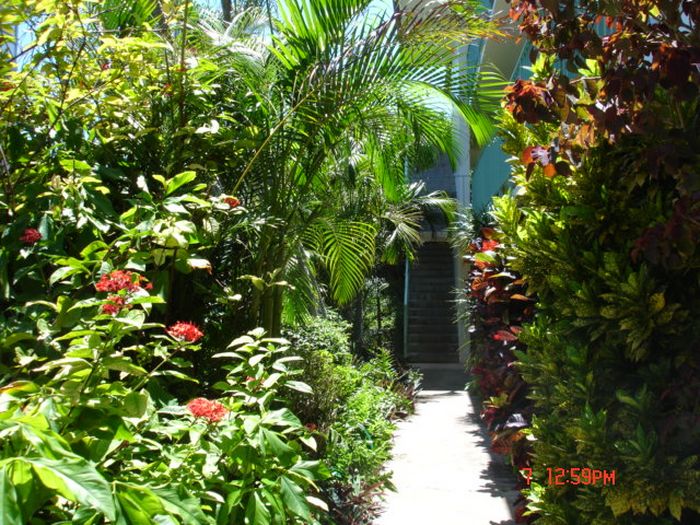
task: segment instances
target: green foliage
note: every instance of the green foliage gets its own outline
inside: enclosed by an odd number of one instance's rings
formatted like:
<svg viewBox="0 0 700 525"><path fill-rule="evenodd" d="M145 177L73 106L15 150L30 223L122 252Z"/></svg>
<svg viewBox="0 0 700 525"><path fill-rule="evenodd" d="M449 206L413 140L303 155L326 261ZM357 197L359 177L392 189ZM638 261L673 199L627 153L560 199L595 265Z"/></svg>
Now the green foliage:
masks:
<svg viewBox="0 0 700 525"><path fill-rule="evenodd" d="M463 302L467 303L470 322L471 344L468 366L473 379L469 387L482 399L481 416L490 434L492 451L505 454L516 472L530 467L531 446L527 436L530 430L533 403L528 398L529 388L515 365L519 355L526 351L525 345L519 339L523 324L532 321L534 298L526 296L525 282L508 267L507 251L499 240L503 237L494 227L481 227L478 237L473 238L464 257L471 265ZM525 488L527 481L518 474L518 487ZM516 507L516 515L525 511L520 501Z"/></svg>
<svg viewBox="0 0 700 525"><path fill-rule="evenodd" d="M382 350L366 362L358 362L349 351L349 325L330 312L328 316L316 317L304 326L288 330L287 335L296 353L303 357L303 378L313 389L314 395L306 398L298 396L292 398L292 408L318 432L320 456L330 471L330 477L320 485L331 506L331 516L335 523L344 524L369 523L376 510L376 496L383 488L390 487L390 473L383 471L383 465L390 457L394 426L391 421L396 415L410 412L418 380L412 373L408 379L400 376L390 352Z"/></svg>
<svg viewBox="0 0 700 525"><path fill-rule="evenodd" d="M225 154L232 164L232 176L220 178L226 191L244 194L253 207L265 210L269 220L246 231L243 242L256 248L242 258L232 253L226 266L235 272L242 262L250 267L243 273L294 281L294 287L277 290L246 288L253 308L241 308L241 315L261 319L273 334L279 331L281 319L297 321L313 312L321 294L320 277L328 276L329 296L338 304L348 303L362 288L364 279L379 254L395 261L400 251L415 244L418 221L413 207L401 207L411 196L404 177L405 166L417 166L427 150L446 152L455 160L458 141L453 138L451 116L433 106L436 95L464 115L482 142L488 139L493 128L483 110L492 106L493 98L477 96L474 87L485 75L454 63L451 45L456 42L465 43L494 29L474 2L461 0L446 7L397 5L385 10L371 9L369 1L279 0L277 18L269 21L275 35L252 53L244 71L227 45L216 56L228 62L227 89L220 94L242 117L226 122ZM210 31L214 41L232 43L226 27L219 32ZM376 243L377 232L389 223L399 226L381 235L378 255Z"/></svg>
<svg viewBox="0 0 700 525"><path fill-rule="evenodd" d="M144 322L151 304L163 301L140 290L130 303L134 307L111 316L96 309L106 301L86 300L80 304L75 326L45 336L58 357L25 360L26 379L18 379L4 386L0 394L0 472L3 512L18 522L31 522L34 517L56 521L70 518L75 523L94 523L102 519L123 523L142 523L167 518L177 523L241 523L244 518L253 523L314 523L311 504L324 507L322 501L313 498L314 480L324 476L318 462L307 459L317 444L295 415L279 404L280 390L289 389L310 392L307 385L295 379L287 364L300 360L287 355L283 340L261 339L261 330L233 341L232 350L214 356L231 360L226 381L216 387L225 392L218 405L219 415L199 414L190 402L187 409L171 398L164 407L149 392L159 377L170 376L183 380L188 363L180 357L199 349L182 338L152 332L163 325ZM43 302L57 319L61 314L60 305ZM149 371L141 362L152 363Z"/></svg>
<svg viewBox="0 0 700 525"><path fill-rule="evenodd" d="M582 77L565 86L567 101L557 99L546 119L531 114L526 118L516 110L534 107L520 104L534 93L523 90L518 101L503 118L505 150L512 155L517 194L496 198L494 215L505 235L511 267L525 277L530 292L537 295L535 319L519 334L528 351L518 353L519 369L530 386L535 408L533 423L533 484L529 492L530 509L537 512L537 524L696 524L700 512L698 398L700 391L700 364L696 351L700 336L695 320L700 313L697 270L700 266L696 247L698 183L693 175L699 167L697 97L688 97L687 84L698 80L680 65L674 86L658 80L659 72L641 57L653 47L669 45L664 38L645 40L642 30L659 28L635 23L653 18L634 10L616 14L617 35L597 64L569 64ZM632 100L608 98L610 119L595 119L595 99L615 86L608 58L625 55L624 67L634 67L638 78L656 79L649 89L628 94ZM547 466L598 468L616 472L615 486L546 486ZM683 23L696 27L698 13L678 23L679 3L658 12L674 30L686 34ZM552 79L551 60L538 63L534 87L544 90L543 78ZM617 47L623 36L633 32L640 40L640 46ZM598 16L598 7L584 1L583 18ZM551 145L568 166L557 163L552 170ZM567 24L541 25L554 33ZM547 34L539 42L547 49L553 41ZM530 23L539 15L534 11L525 17ZM661 50L654 60L665 62ZM593 45L585 53L598 53Z"/></svg>
<svg viewBox="0 0 700 525"><path fill-rule="evenodd" d="M335 460L331 480L367 491L386 478L378 471L389 450L390 416L408 406L386 353L365 365L353 364L344 339L332 328L325 352L311 338L301 363L287 353L285 342L252 331L221 352L232 336L260 324L277 336L285 303L296 320L320 308L324 278L335 301L344 303L358 291L378 257L377 237L390 260L413 247L420 206L450 207L442 196L419 197L404 181L405 165L419 165L428 150L454 152L450 118L430 107L431 95L441 95L457 106L484 142L491 127L472 88L485 76L453 68L452 45L489 32L492 28L471 1L369 16L366 2L281 1L277 19L265 20L273 32L262 31L260 9L233 14L225 25L186 0L82 1L10 0L0 5L0 215L0 487L3 523L314 523L325 514L316 483L329 475L313 456ZM323 427L316 436L301 421ZM291 402L300 410L301 420L287 408ZM220 393L218 400L191 397Z"/></svg>

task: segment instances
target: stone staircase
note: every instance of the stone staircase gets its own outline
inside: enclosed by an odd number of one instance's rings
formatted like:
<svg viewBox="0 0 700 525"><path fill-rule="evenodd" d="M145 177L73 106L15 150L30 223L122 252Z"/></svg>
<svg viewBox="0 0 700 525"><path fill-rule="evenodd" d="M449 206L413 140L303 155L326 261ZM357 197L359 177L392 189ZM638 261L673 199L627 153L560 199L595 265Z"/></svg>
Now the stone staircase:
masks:
<svg viewBox="0 0 700 525"><path fill-rule="evenodd" d="M457 328L453 321L455 313L453 299L453 291L455 287L454 267L452 249L447 242L426 242L418 251L417 258L411 266L409 285L408 318L408 341L406 357L409 362L432 363L455 363L459 361Z"/></svg>

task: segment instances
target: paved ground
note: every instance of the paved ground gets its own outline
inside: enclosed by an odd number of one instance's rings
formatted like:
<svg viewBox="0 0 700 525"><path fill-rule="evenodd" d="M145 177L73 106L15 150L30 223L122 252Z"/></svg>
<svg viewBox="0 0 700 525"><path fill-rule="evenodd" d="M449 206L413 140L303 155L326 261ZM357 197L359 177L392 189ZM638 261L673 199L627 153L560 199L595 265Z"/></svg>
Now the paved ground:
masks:
<svg viewBox="0 0 700 525"><path fill-rule="evenodd" d="M487 444L487 435L467 393L463 391L466 378L457 365L424 365L424 389L419 398L415 415L400 423L395 439L394 459L389 463L389 469L393 470L397 492L391 492L386 495L385 511L374 524L378 525L514 525L508 502L516 497L513 474L500 456L491 456Z"/></svg>

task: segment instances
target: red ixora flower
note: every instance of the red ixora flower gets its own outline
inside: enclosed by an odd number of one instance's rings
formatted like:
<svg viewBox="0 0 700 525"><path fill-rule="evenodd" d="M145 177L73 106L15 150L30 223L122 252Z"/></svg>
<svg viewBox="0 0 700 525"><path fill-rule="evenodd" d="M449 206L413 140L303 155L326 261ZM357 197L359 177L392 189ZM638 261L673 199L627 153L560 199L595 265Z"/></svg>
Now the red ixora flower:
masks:
<svg viewBox="0 0 700 525"><path fill-rule="evenodd" d="M174 338L191 342L195 342L200 339L204 335L194 323L179 321L167 328L167 333Z"/></svg>
<svg viewBox="0 0 700 525"><path fill-rule="evenodd" d="M239 206L241 203L239 199L235 197L227 197L223 199L223 203L224 202L229 205L230 208L234 208Z"/></svg>
<svg viewBox="0 0 700 525"><path fill-rule="evenodd" d="M122 296L116 295L112 295L107 298L109 302L103 305L101 309L102 313L111 315L115 315L119 313L123 308L130 309L131 305L126 304L126 299Z"/></svg>
<svg viewBox="0 0 700 525"><path fill-rule="evenodd" d="M42 235L37 229L33 228L26 228L23 233L20 237L20 241L28 245L32 245L42 239Z"/></svg>
<svg viewBox="0 0 700 525"><path fill-rule="evenodd" d="M142 287L142 283L146 282L146 278L131 271L125 270L116 270L102 275L95 286L97 291L102 292L117 292L124 289L130 292L136 291L141 288L147 289L151 289L150 283L146 284Z"/></svg>
<svg viewBox="0 0 700 525"><path fill-rule="evenodd" d="M209 400L205 398L196 398L189 402L186 406L190 413L196 417L203 417L212 422L218 422L230 411L222 404L215 400Z"/></svg>

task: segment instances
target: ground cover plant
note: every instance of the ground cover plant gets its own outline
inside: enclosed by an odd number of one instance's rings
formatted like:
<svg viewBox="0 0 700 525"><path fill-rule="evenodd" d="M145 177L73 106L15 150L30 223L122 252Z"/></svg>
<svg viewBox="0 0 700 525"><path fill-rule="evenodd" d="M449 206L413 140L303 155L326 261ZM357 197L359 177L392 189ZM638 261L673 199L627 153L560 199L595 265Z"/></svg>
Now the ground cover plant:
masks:
<svg viewBox="0 0 700 525"><path fill-rule="evenodd" d="M537 296L535 319L517 335L528 351L517 354L520 372L529 385L535 408L532 424L533 448L529 508L538 513L537 524L646 524L697 523L700 507L698 452L698 328L698 251L698 90L700 74L695 66L700 52L698 3L681 1L558 4L549 2L512 1L511 14L534 44L535 76L531 81L518 80L508 91L502 127L506 151L513 156L515 190L512 195L496 199L494 213L508 249L509 267L523 276L529 293ZM615 484L548 484L546 468L588 467L616 471Z"/></svg>
<svg viewBox="0 0 700 525"><path fill-rule="evenodd" d="M316 317L302 327L290 328L284 333L303 360L303 376L314 391L314 396L293 396L292 408L313 429L318 440L318 455L323 458L330 475L320 483L321 492L330 505L331 521L339 524L358 525L372 523L378 512L379 497L382 492L392 488L390 480L391 474L382 467L390 457L394 426L392 419L405 416L412 412L420 380L415 372L400 372L391 353L381 349L368 359L359 358L351 353L351 325L332 312Z"/></svg>
<svg viewBox="0 0 700 525"><path fill-rule="evenodd" d="M356 480L358 490L367 492L363 479L380 479L391 427L386 417L407 407L385 353L363 365L335 362L328 367L352 379L344 393L347 413L327 413L325 422L301 419L290 410L322 404L304 381L319 383L279 335L283 317L293 325L331 304L350 301L378 259L405 256L415 245L417 221L411 188L403 180L404 167L416 165L434 149L453 154L457 144L447 131L449 120L429 104L428 93L456 105L483 143L491 129L473 93L475 76L463 69L448 73L452 41L465 42L492 29L469 1L417 11L367 12L367 1L281 1L278 9L234 11L226 23L187 0L136 1L12 0L0 4L0 293L0 502L2 523L313 523L335 519L328 512L358 495L352 490L326 502L325 479ZM336 448L313 425L324 425L341 437Z"/></svg>

